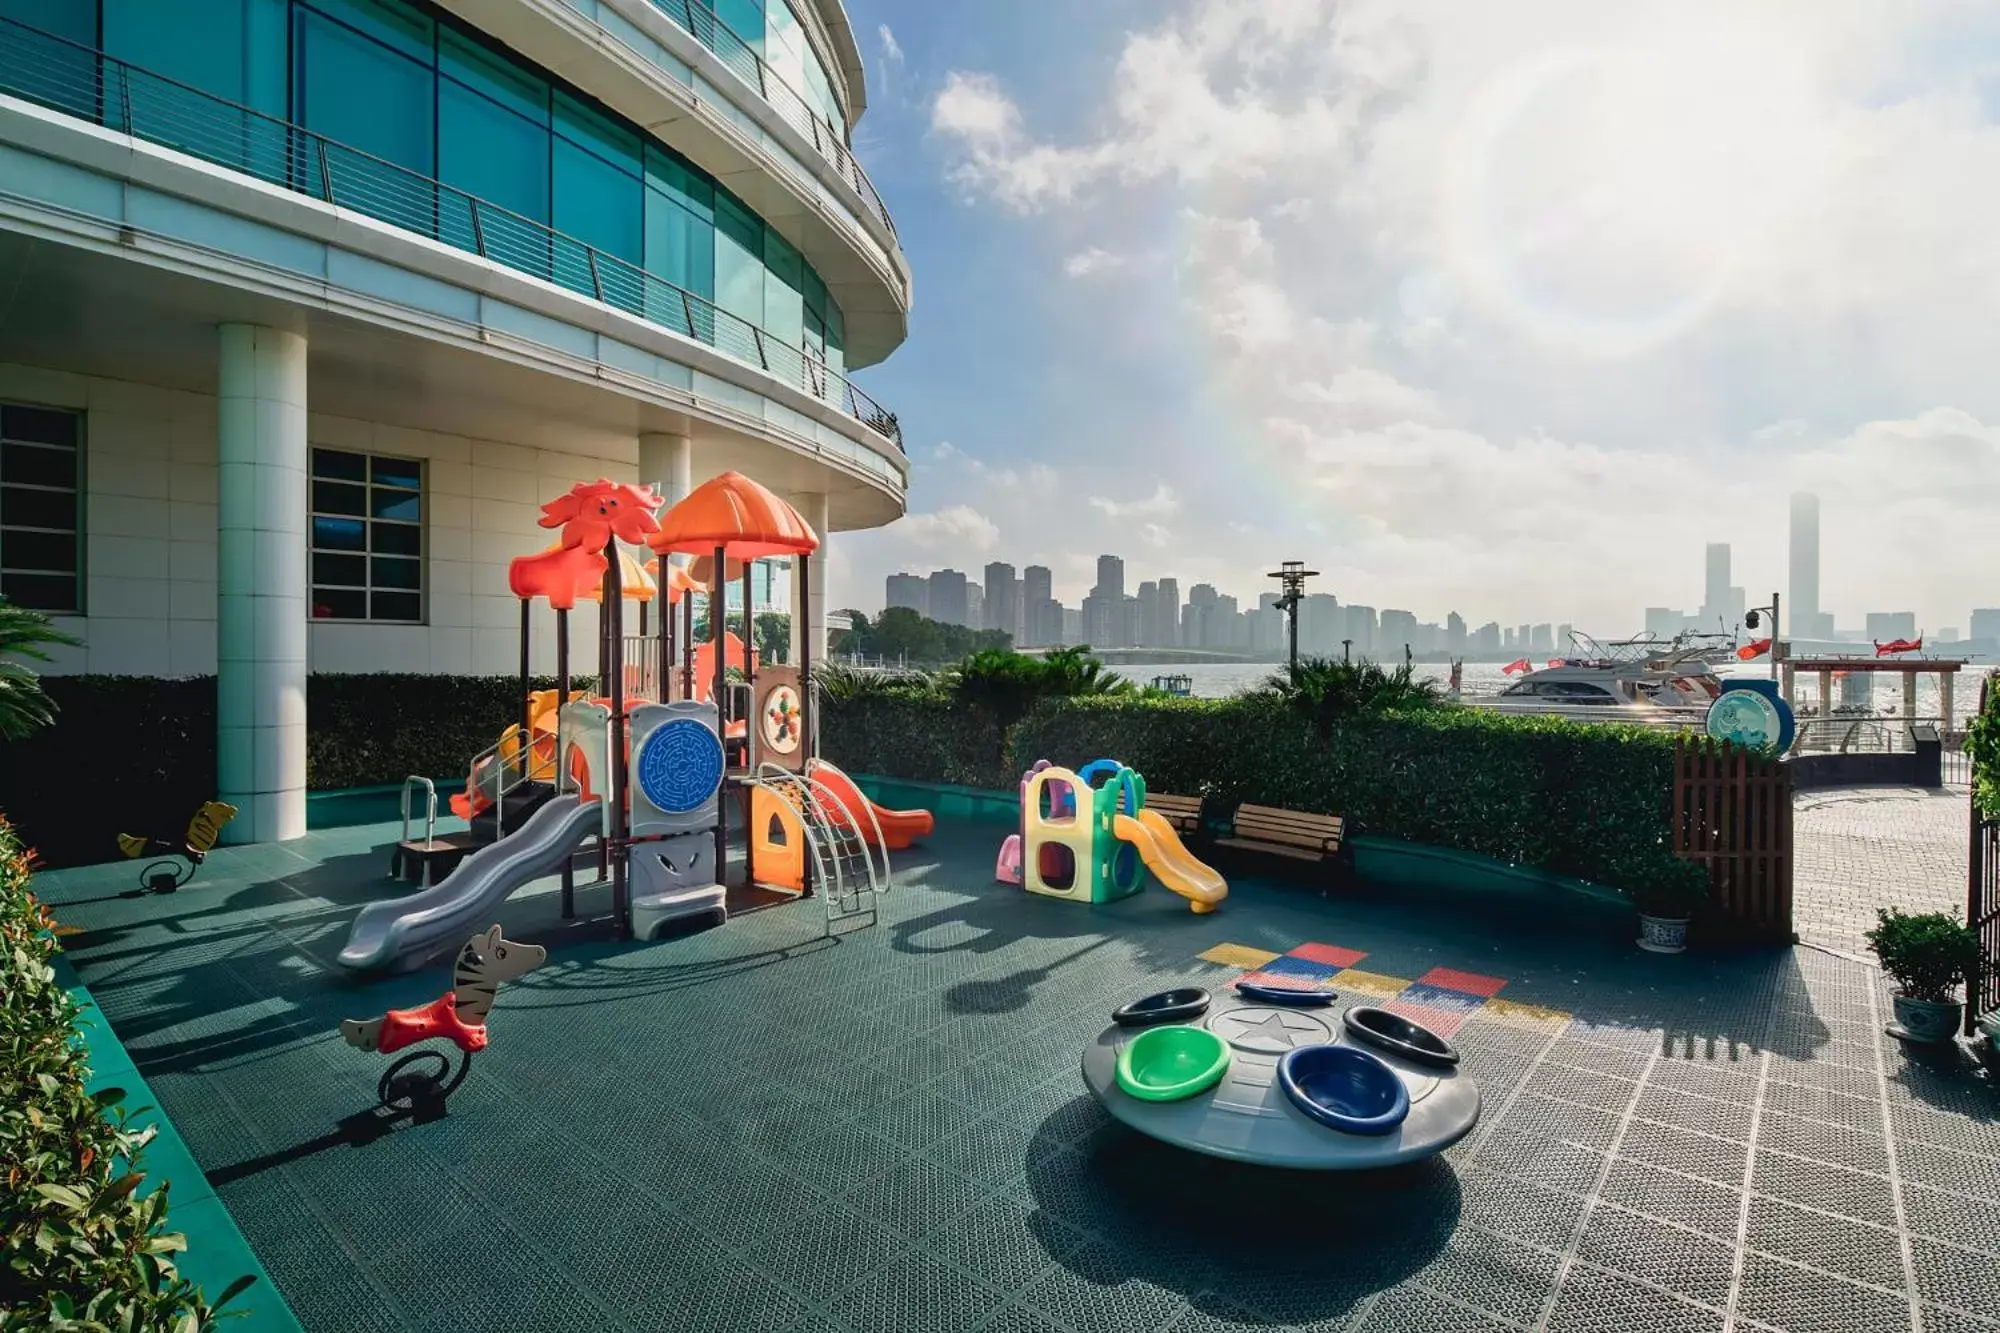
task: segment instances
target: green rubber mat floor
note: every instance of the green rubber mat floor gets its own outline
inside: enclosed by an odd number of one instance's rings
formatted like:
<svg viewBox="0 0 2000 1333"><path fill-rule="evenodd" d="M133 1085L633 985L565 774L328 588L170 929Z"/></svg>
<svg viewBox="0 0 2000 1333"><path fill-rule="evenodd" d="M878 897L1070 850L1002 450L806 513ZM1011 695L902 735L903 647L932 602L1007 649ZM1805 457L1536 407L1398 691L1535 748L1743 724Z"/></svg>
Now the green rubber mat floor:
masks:
<svg viewBox="0 0 2000 1333"><path fill-rule="evenodd" d="M640 946L592 942L561 927L545 884L500 912L509 934L551 944L549 964L501 992L486 1050L443 1119L354 1145L339 1123L371 1106L383 1059L343 1045L336 1022L433 999L447 973L356 980L331 965L358 904L397 892L384 878L391 826L318 831L296 844L225 850L176 896L129 899L130 863L45 874L37 884L67 928L70 956L281 1291L309 1330L814 1330L880 1333L1274 1329L1433 1330L2000 1330L2000 1093L1968 1058L1912 1063L1881 1031L1889 1003L1872 969L1805 949L1736 957L1651 957L1631 947L1631 924L1566 898L1512 900L1337 894L1235 875L1225 907L1202 918L1159 887L1102 909L1039 899L989 881L1000 827L962 825L899 857L879 924L827 941L816 903L772 907L700 934ZM1132 1136L1084 1093L1078 1057L1118 1003L1176 984L1224 985L1244 968L1331 970L1335 988L1448 1017L1486 1106L1476 1132L1438 1160L1368 1177L1300 1177L1200 1160Z"/></svg>

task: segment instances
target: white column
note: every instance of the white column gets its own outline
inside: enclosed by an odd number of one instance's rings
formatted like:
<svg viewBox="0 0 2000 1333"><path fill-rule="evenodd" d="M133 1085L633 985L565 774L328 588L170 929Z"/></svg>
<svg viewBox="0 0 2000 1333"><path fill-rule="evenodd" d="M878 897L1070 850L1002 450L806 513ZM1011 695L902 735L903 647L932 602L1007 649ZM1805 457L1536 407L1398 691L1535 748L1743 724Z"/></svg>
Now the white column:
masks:
<svg viewBox="0 0 2000 1333"><path fill-rule="evenodd" d="M692 441L687 435L653 432L641 434L639 438L639 468L641 481L659 487L669 509L692 491Z"/></svg>
<svg viewBox="0 0 2000 1333"><path fill-rule="evenodd" d="M1917 671L1907 670L1902 673L1903 679L1903 716L1906 727L1913 724L1918 712L1917 699Z"/></svg>
<svg viewBox="0 0 2000 1333"><path fill-rule="evenodd" d="M239 815L223 832L230 841L259 842L298 838L306 832L307 531L307 342L297 334L254 325L228 324L220 328L219 446L217 759L219 799L238 807Z"/></svg>
<svg viewBox="0 0 2000 1333"><path fill-rule="evenodd" d="M800 600L797 592L798 562L794 560L794 593L792 601L790 657L794 664L802 659L802 633L811 634L812 658L816 664L826 662L827 641L826 624L826 568L831 536L828 526L828 498L823 492L792 495L790 501L819 537L820 545L809 560L809 623L802 624L798 611Z"/></svg>
<svg viewBox="0 0 2000 1333"><path fill-rule="evenodd" d="M1941 736L1949 744L1949 738L1954 728L1954 692L1955 676L1953 672L1941 671L1939 675L1939 685L1942 717Z"/></svg>

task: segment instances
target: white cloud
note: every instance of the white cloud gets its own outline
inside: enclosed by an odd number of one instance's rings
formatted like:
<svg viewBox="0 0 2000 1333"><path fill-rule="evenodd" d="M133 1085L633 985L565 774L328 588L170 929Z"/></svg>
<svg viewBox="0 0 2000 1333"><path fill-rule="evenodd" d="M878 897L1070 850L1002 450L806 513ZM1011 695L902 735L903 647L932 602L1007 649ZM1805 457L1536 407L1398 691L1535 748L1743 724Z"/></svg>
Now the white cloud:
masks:
<svg viewBox="0 0 2000 1333"><path fill-rule="evenodd" d="M1142 543L1155 549L1167 548L1173 541L1173 535L1171 531L1156 523L1149 522L1138 525L1135 534Z"/></svg>
<svg viewBox="0 0 2000 1333"><path fill-rule="evenodd" d="M888 23L883 23L878 26L878 35L884 61L899 65L904 63L905 53Z"/></svg>
<svg viewBox="0 0 2000 1333"><path fill-rule="evenodd" d="M890 531L918 549L939 553L947 557L963 552L984 553L994 550L999 541L999 528L989 517L970 506L961 504L949 506L933 512L908 514L891 527Z"/></svg>
<svg viewBox="0 0 2000 1333"><path fill-rule="evenodd" d="M1089 504L1112 519L1167 516L1179 512L1181 507L1179 498L1171 487L1162 482L1157 484L1152 494L1138 500L1121 501L1103 497L1090 497Z"/></svg>
<svg viewBox="0 0 2000 1333"><path fill-rule="evenodd" d="M1129 256L1114 253L1100 247L1092 246L1066 257L1063 266L1064 273L1071 278L1081 278L1096 275L1111 275L1127 270L1133 263Z"/></svg>
<svg viewBox="0 0 2000 1333"><path fill-rule="evenodd" d="M1092 442L1110 477L1119 463L1203 501L1174 518L1173 572L1253 596L1273 556L1309 556L1342 599L1507 619L1573 619L1614 633L1635 627L1641 607L1698 603L1702 542L1732 541L1740 584L1785 587L1784 495L1797 486L1821 491L1825 596L1844 625L1867 609L1911 605L1927 623L1962 624L1967 606L1993 603L2000 487L2000 328L1988 315L2000 298L2000 131L1989 108L2000 11L1959 0L1854 1L1832 22L1822 0L1692 0L1667 8L1546 0L1480 10L1447 0L1188 0L1148 13L1101 70L1075 76L1105 88L1098 105L1045 122L992 74L954 70L930 108L954 183L1048 233L1072 278L1111 273L1125 256L1160 255L1172 318L1135 331L1163 383L1196 378L1222 436L1175 455L1149 433ZM1006 523L1014 557L1144 544L1133 519L1164 519L1099 478L1080 505L1047 503ZM1067 350L1084 376L1120 312L1078 283ZM1258 512L1209 484L1218 450L1245 477L1275 479Z"/></svg>

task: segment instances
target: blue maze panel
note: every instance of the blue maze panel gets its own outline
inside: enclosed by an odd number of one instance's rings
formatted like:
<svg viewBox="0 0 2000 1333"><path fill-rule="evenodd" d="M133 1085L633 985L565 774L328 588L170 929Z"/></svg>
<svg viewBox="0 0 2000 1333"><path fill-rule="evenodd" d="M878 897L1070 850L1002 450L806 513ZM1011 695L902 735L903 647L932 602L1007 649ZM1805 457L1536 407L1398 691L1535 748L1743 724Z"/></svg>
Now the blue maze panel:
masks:
<svg viewBox="0 0 2000 1333"><path fill-rule="evenodd" d="M713 730L692 718L671 719L651 732L642 745L635 779L643 796L662 812L682 815L697 809L714 797L723 777L724 756L720 739Z"/></svg>

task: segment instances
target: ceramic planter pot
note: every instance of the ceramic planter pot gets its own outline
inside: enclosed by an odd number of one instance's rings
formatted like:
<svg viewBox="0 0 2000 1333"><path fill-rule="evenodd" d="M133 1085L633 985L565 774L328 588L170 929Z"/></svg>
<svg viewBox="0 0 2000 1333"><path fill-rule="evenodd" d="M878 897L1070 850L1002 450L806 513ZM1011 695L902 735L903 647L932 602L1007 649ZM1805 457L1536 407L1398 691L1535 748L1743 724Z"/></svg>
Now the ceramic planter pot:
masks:
<svg viewBox="0 0 2000 1333"><path fill-rule="evenodd" d="M1933 1002L1912 999L1895 994L1892 998L1894 1021L1887 1028L1890 1034L1904 1040L1929 1044L1948 1042L1957 1034L1962 1018L1962 1004L1958 1002Z"/></svg>
<svg viewBox="0 0 2000 1333"><path fill-rule="evenodd" d="M1662 917L1640 913L1640 934L1636 942L1641 949L1654 953L1675 954L1685 951L1689 917Z"/></svg>

